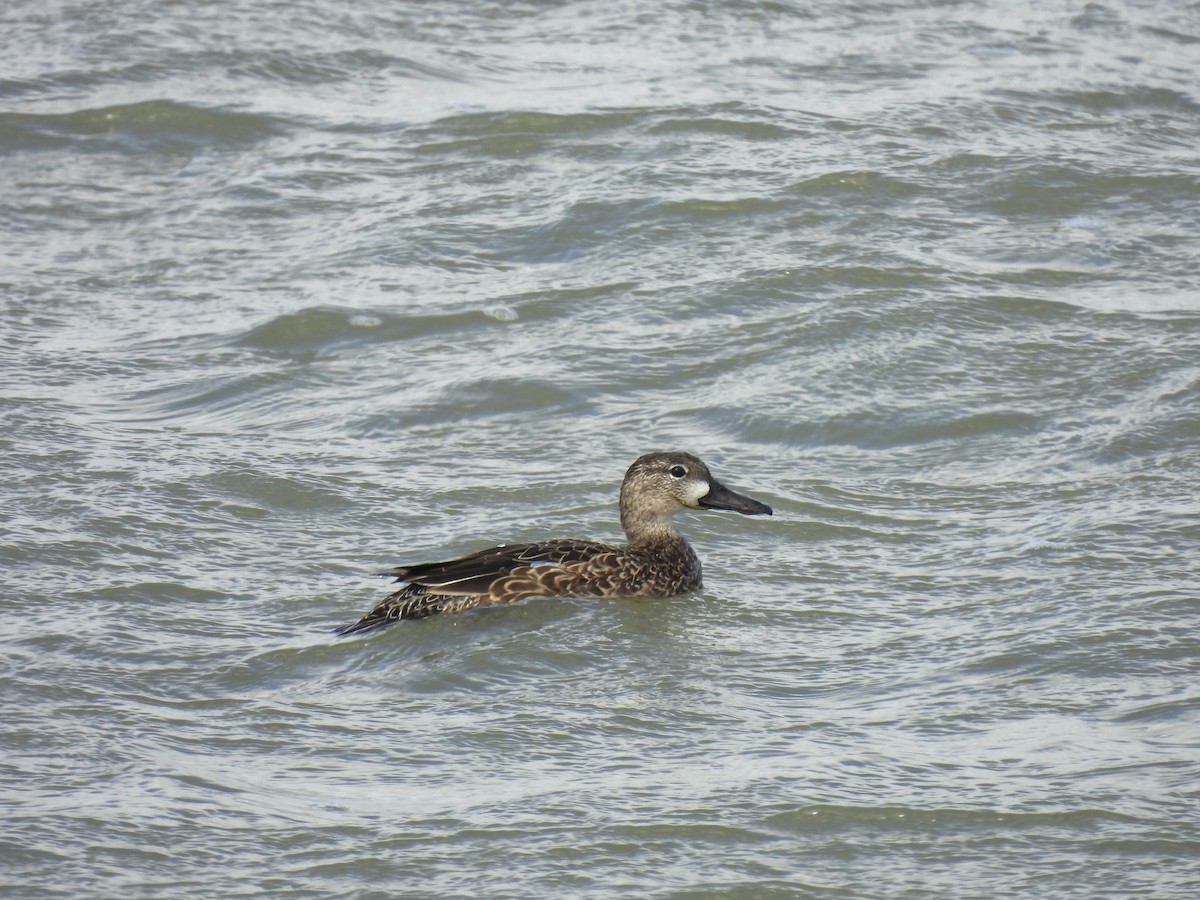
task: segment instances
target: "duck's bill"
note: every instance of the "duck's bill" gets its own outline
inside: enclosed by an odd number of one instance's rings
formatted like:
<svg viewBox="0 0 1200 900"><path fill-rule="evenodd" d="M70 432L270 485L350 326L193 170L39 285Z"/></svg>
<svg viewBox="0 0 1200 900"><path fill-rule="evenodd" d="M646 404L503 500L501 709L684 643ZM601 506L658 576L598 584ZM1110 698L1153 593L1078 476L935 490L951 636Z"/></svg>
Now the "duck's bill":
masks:
<svg viewBox="0 0 1200 900"><path fill-rule="evenodd" d="M718 509L734 511L748 515L772 515L772 508L766 504L737 493L714 481L712 486L707 494L696 502L702 507L709 509Z"/></svg>

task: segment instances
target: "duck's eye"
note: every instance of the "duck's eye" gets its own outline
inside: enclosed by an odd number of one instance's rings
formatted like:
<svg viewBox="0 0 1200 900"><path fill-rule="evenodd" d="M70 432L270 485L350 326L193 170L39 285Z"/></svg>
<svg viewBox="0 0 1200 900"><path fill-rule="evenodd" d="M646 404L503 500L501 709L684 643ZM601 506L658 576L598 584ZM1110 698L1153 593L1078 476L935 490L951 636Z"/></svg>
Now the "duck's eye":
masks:
<svg viewBox="0 0 1200 900"><path fill-rule="evenodd" d="M669 471L671 478L680 479L686 476L687 470L683 466L675 465Z"/></svg>

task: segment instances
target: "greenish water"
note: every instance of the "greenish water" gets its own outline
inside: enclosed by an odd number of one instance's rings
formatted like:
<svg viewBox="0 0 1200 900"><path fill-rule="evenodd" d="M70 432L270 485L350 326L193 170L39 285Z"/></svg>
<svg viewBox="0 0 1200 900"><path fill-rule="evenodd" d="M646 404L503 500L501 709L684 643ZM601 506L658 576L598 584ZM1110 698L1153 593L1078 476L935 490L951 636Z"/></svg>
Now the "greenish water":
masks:
<svg viewBox="0 0 1200 900"><path fill-rule="evenodd" d="M136 6L9 5L0 34L0 462L2 740L0 882L5 896L978 897L1195 896L1200 887L1200 503L1200 96L1200 11L1154 0L1136 4L594 3ZM385 595L370 571L543 536L617 539L616 486L642 451L677 448L701 454L721 480L774 506L773 519L686 513L678 521L705 563L705 591L664 601L538 601L403 625L359 641L330 637Z"/></svg>

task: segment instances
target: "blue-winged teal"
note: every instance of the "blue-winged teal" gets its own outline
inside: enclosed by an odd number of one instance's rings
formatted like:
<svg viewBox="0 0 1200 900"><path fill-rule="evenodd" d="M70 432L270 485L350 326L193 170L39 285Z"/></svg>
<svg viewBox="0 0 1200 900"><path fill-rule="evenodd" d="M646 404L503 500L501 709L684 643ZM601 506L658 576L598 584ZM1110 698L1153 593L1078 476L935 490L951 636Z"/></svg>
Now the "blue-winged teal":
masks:
<svg viewBox="0 0 1200 900"><path fill-rule="evenodd" d="M620 491L620 519L629 543L624 546L570 539L497 546L455 560L397 567L379 574L404 584L359 621L336 632L342 636L375 629L398 621L545 596L574 597L665 597L701 588L701 564L690 544L673 528L671 517L682 509L726 509L749 515L772 514L770 506L729 490L713 478L703 461L684 451L644 454L627 469Z"/></svg>

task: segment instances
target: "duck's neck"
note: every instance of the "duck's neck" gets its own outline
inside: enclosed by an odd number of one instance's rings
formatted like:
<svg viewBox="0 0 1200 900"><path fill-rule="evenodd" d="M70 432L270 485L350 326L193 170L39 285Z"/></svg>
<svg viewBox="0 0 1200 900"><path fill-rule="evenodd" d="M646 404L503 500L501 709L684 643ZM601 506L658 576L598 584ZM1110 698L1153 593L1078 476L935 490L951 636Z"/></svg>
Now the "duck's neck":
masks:
<svg viewBox="0 0 1200 900"><path fill-rule="evenodd" d="M658 515L629 503L622 498L620 520L630 546L638 546L652 544L686 544L685 540L673 526L670 516Z"/></svg>

